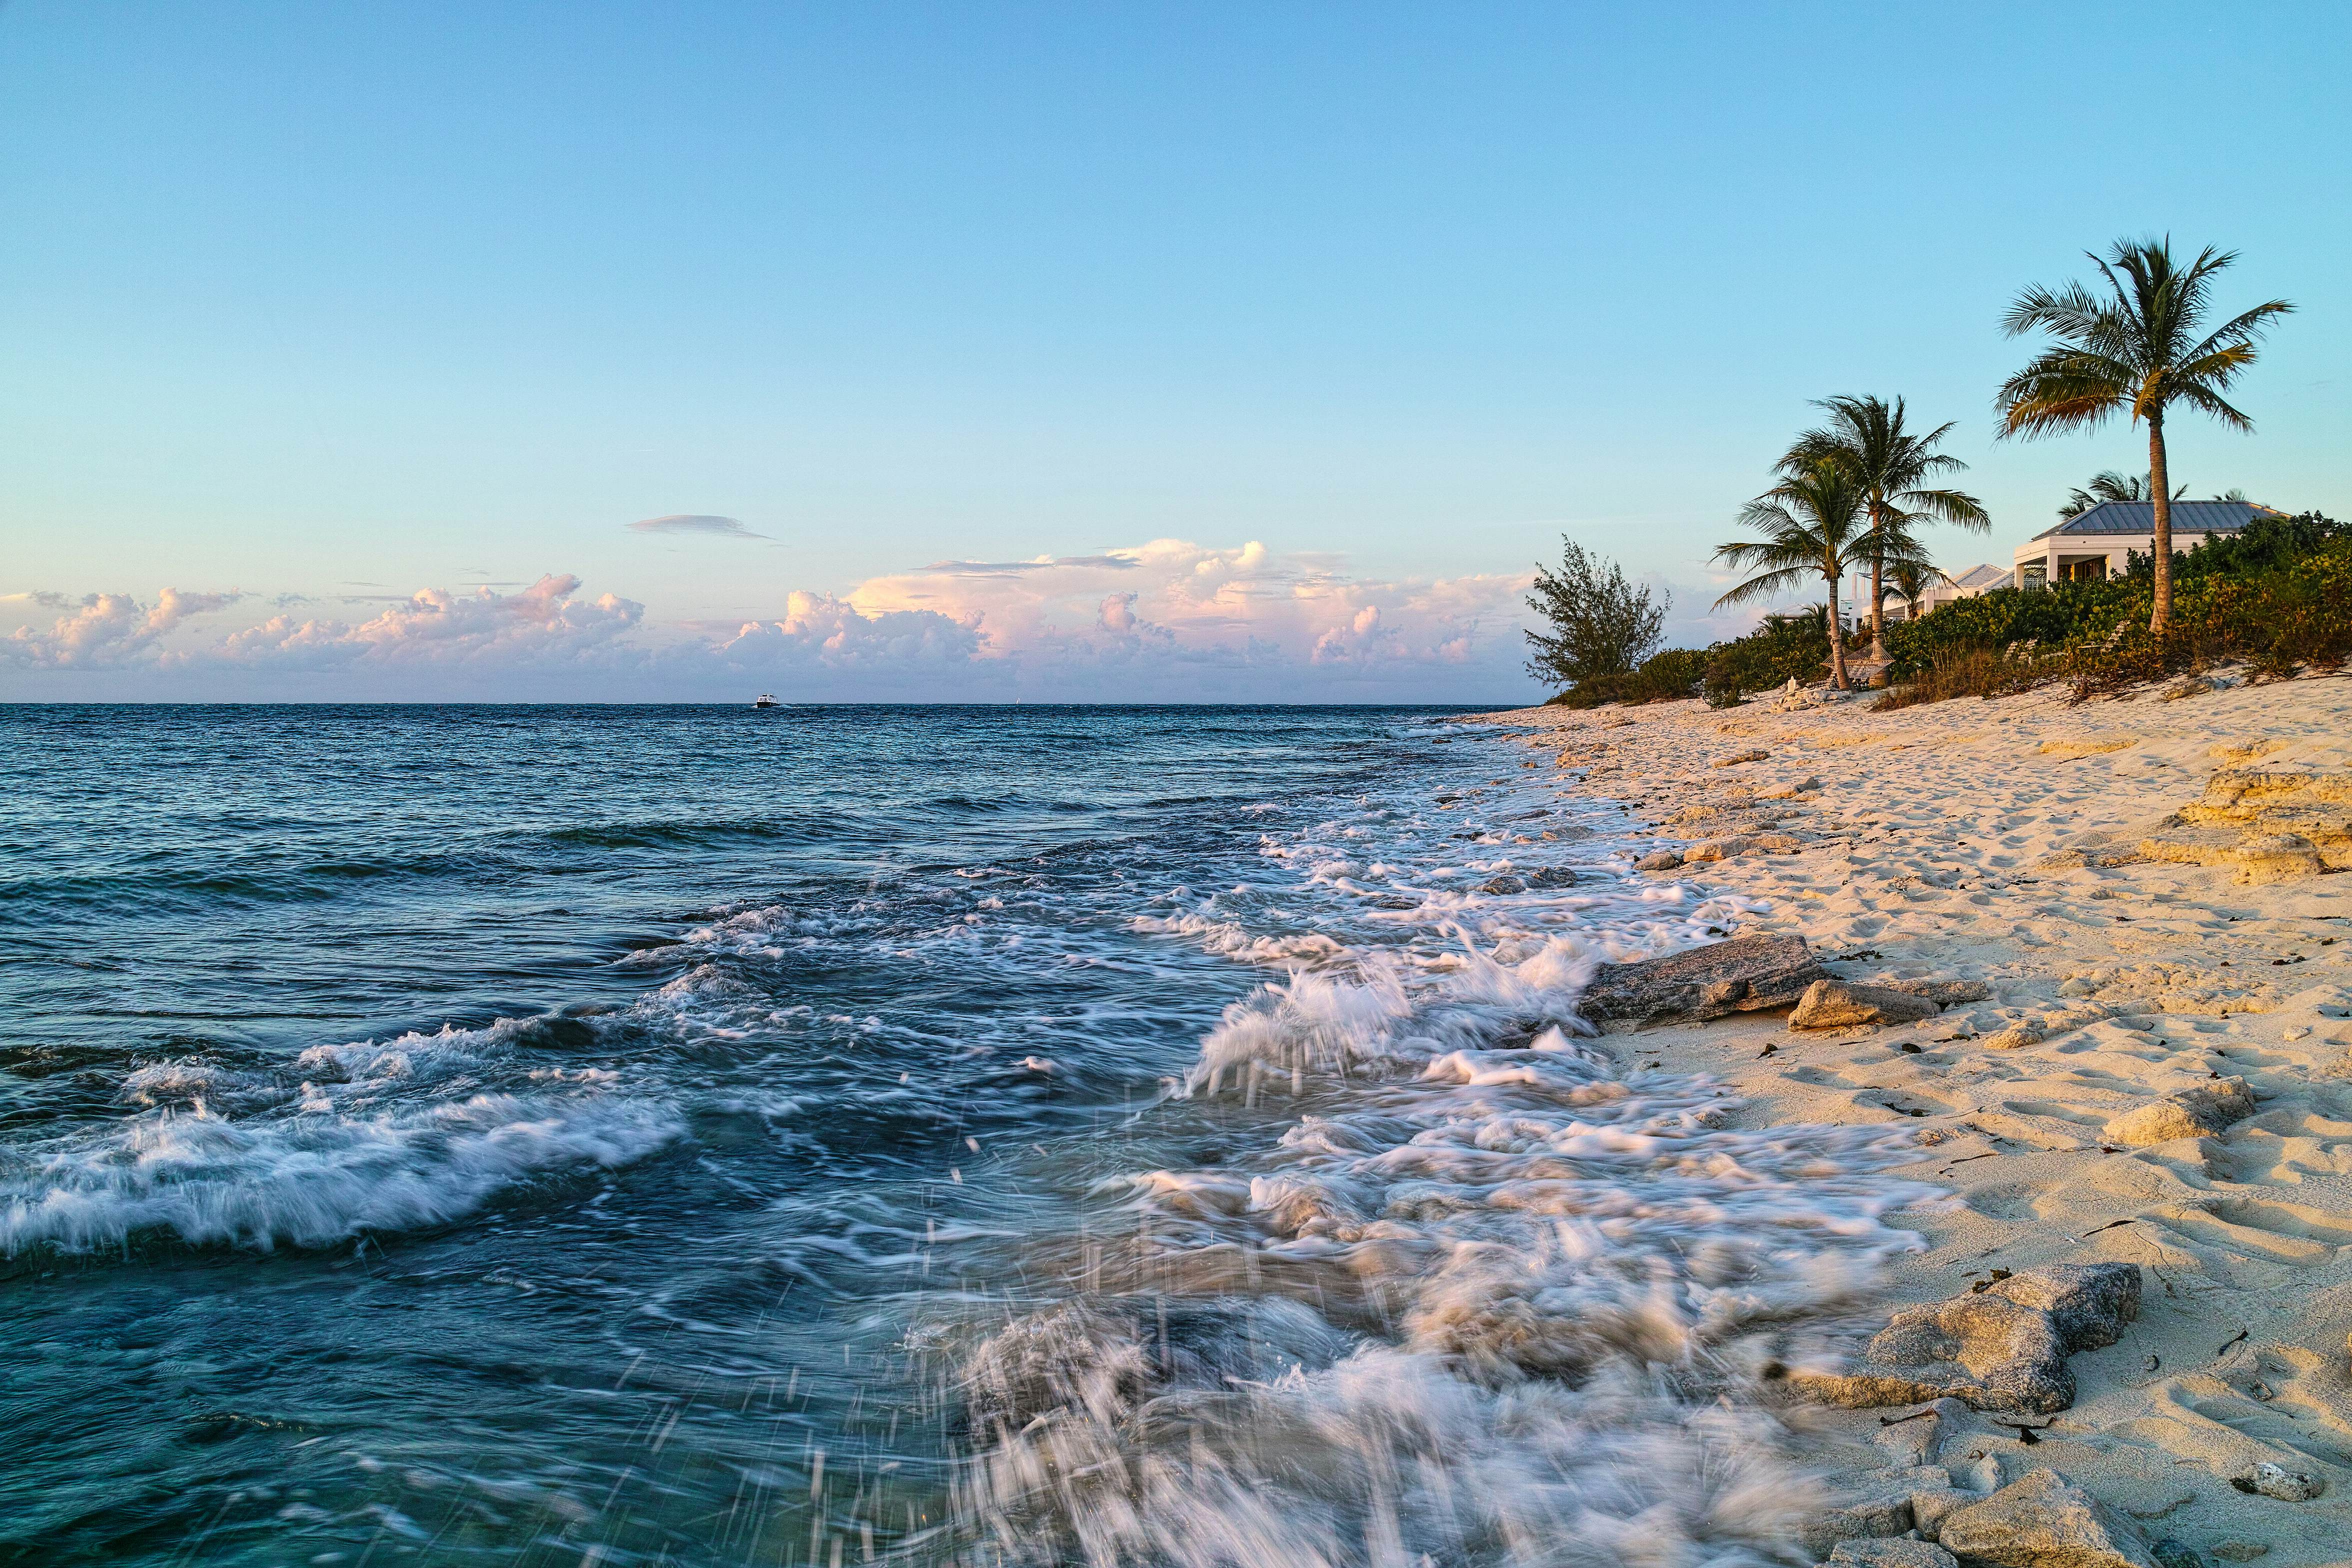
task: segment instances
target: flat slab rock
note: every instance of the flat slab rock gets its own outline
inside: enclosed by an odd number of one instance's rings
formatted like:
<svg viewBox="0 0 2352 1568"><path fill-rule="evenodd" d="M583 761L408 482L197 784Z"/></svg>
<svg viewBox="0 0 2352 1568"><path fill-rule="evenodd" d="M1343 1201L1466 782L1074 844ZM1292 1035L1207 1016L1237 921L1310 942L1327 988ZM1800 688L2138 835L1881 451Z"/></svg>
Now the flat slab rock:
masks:
<svg viewBox="0 0 2352 1568"><path fill-rule="evenodd" d="M1794 1005L1814 982L1830 978L1800 936L1759 935L1731 939L1674 955L1626 964L1603 965L1579 1004L1583 1016L1591 1021L1627 1020L1644 1022L1717 1018L1738 1012Z"/></svg>
<svg viewBox="0 0 2352 1568"><path fill-rule="evenodd" d="M1971 1289L1946 1301L1900 1309L1871 1343L1858 1365L1841 1373L1798 1373L1790 1381L1799 1394L1831 1405L1864 1408L1955 1397L1979 1410L2044 1415L2066 1409L2073 1404L2076 1382L2065 1358L2074 1352L2114 1344L2138 1313L2142 1281L2138 1265L2125 1263L2049 1266Z"/></svg>

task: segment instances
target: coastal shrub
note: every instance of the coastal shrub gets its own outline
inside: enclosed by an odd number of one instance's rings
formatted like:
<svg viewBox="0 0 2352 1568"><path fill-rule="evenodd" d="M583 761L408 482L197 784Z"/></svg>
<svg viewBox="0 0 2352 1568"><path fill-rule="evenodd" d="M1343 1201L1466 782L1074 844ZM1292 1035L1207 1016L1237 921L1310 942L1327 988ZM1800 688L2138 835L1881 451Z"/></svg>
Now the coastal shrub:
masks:
<svg viewBox="0 0 2352 1568"><path fill-rule="evenodd" d="M1874 710L1887 711L1919 704L1970 696L1989 698L2010 693L2051 679L2040 660L2011 658L1986 644L1968 643L1939 651L1932 664L1907 681L1894 686L1873 704Z"/></svg>
<svg viewBox="0 0 2352 1568"><path fill-rule="evenodd" d="M1790 614L1768 614L1755 630L1739 638L1716 644L1707 652L1703 679L1704 694L1711 706L1727 707L1740 701L1746 695L1782 686L1791 678L1808 685L1827 678L1830 649L1824 606Z"/></svg>
<svg viewBox="0 0 2352 1568"><path fill-rule="evenodd" d="M1633 670L1589 678L1549 701L1572 709L1589 709L1610 703L1636 704L1689 698L1698 694L1708 655L1707 650L1671 649L1652 656Z"/></svg>
<svg viewBox="0 0 2352 1568"><path fill-rule="evenodd" d="M1525 634L1533 652L1526 668L1538 681L1579 686L1600 679L1633 674L1661 643L1663 617L1671 597L1631 584L1615 563L1595 556L1564 537L1562 561L1558 572L1538 565L1528 605L1542 616L1550 630L1529 629Z"/></svg>
<svg viewBox="0 0 2352 1568"><path fill-rule="evenodd" d="M2250 576L2283 568L2352 534L2352 528L2315 510L2290 517L2279 514L2258 516L2238 533L2209 535L2189 551L2174 552L2174 580L2210 575ZM2152 584L2153 562L2150 554L2130 552L2126 576Z"/></svg>
<svg viewBox="0 0 2352 1568"><path fill-rule="evenodd" d="M2066 673L2074 700L2120 692L2169 676L2189 673L2225 660L2244 661L2258 679L2284 679L2309 669L2335 671L2352 662L2352 531L2329 523L2315 549L2269 555L2275 565L2242 574L2208 571L2176 577L2172 618L2162 633L2150 633L2145 626L2153 584L2135 581L2134 614L2109 637L2079 643L2069 650Z"/></svg>
<svg viewBox="0 0 2352 1568"><path fill-rule="evenodd" d="M2137 606L2142 619L2147 617L2147 593L2123 578L2096 582L2059 583L2037 589L1998 588L1977 596L1951 601L1918 618L1888 626L1884 639L1894 662L1890 679L1898 684L1913 681L1941 663L1977 648L1999 655L2014 644L2030 641L2054 651L2084 637L2106 636Z"/></svg>

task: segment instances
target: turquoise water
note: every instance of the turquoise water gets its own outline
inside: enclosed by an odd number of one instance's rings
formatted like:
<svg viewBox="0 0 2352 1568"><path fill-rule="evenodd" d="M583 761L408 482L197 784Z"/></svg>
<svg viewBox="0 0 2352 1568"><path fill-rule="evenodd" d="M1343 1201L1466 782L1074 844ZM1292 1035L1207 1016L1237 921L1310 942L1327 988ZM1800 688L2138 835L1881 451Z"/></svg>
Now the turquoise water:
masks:
<svg viewBox="0 0 2352 1568"><path fill-rule="evenodd" d="M1613 811L1559 795L1517 749L1407 710L0 708L0 1398L12 1453L0 1476L0 1561L501 1563L1569 1562L1673 1499L1691 1561L1749 1561L1774 1526L1709 1521L1686 1494L1767 1461L1753 1432L1692 1436L1744 1365L1702 1326L1717 1298L1762 1299L1901 1244L1874 1216L1899 1197L1869 1136L1767 1139L1717 1131L1719 1090L1628 1065L1576 1037L1572 999L1591 964L1732 930L1742 907L1629 876Z"/></svg>

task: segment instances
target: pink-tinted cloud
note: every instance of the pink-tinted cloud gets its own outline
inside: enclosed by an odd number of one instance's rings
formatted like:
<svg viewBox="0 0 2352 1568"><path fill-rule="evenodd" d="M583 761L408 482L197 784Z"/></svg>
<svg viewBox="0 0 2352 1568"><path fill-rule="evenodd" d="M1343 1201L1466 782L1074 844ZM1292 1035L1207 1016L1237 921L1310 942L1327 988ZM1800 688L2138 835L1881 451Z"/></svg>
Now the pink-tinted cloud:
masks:
<svg viewBox="0 0 2352 1568"><path fill-rule="evenodd" d="M608 652L642 620L644 605L606 593L592 601L579 597L576 576L549 574L521 592L503 595L485 586L466 596L437 589L425 590L359 624L283 615L229 635L209 652L215 657L242 664L320 668L346 667L362 661L388 664L479 663L527 666L570 662Z"/></svg>
<svg viewBox="0 0 2352 1568"><path fill-rule="evenodd" d="M280 612L220 631L190 626L191 617L233 605L241 595L163 592L151 606L124 595L94 595L46 628L27 626L0 643L0 667L26 673L100 668L172 674L171 689L142 695L470 696L725 699L764 689L806 700L1494 700L1520 696L1524 576L1496 574L1395 583L1350 579L1330 557L1281 554L1256 542L1227 549L1165 539L1098 554L1012 563L949 562L872 579L845 595L793 591L777 614L721 627L654 624L639 603L607 593L590 598L574 576L551 574L518 592L425 590L357 622ZM56 674L32 689L41 696L126 695L61 685Z"/></svg>
<svg viewBox="0 0 2352 1568"><path fill-rule="evenodd" d="M72 613L60 616L45 631L21 626L0 645L0 660L43 668L82 668L117 666L153 655L168 660L171 652L160 647L167 637L191 618L222 610L246 597L241 592L190 594L166 587L149 606L124 594L94 594L85 596ZM62 607L68 602L59 595L41 593L24 596L46 608Z"/></svg>

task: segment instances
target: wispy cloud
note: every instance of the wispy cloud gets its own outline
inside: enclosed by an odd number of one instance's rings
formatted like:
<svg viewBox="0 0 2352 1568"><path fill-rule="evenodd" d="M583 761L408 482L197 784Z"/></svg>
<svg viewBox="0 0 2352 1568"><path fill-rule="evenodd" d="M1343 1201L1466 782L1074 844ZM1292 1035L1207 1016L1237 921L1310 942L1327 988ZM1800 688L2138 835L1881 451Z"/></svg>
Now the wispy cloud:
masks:
<svg viewBox="0 0 2352 1568"><path fill-rule="evenodd" d="M701 514L672 514L635 521L629 524L630 531L643 533L667 535L693 535L752 540L767 540L770 536L753 531L738 520L727 516Z"/></svg>
<svg viewBox="0 0 2352 1568"><path fill-rule="evenodd" d="M1031 574L1066 568L1124 570L1137 569L1142 563L1129 556L1118 554L1056 557L1044 556L1027 562L989 563L961 560L936 562L917 570L922 573L957 576L984 576Z"/></svg>

